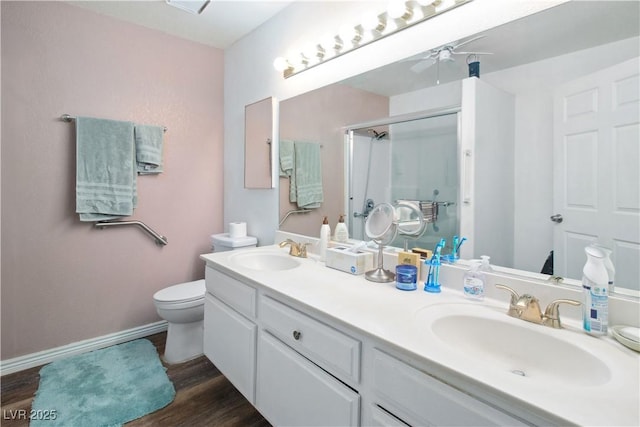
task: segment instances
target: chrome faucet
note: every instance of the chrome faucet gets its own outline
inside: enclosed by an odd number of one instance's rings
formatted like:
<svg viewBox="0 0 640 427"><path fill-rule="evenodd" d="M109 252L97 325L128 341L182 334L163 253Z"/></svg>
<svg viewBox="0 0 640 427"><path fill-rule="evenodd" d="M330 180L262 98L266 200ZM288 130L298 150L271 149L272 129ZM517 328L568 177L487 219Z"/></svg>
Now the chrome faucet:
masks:
<svg viewBox="0 0 640 427"><path fill-rule="evenodd" d="M302 258L307 258L307 246L311 243L297 243L291 239L287 239L279 244L280 248L290 245L289 255Z"/></svg>
<svg viewBox="0 0 640 427"><path fill-rule="evenodd" d="M560 299L552 301L547 307L543 315L540 308L539 301L536 297L528 294L519 295L516 291L506 285L496 284L496 288L509 291L511 294L511 298L509 308L507 314L512 317L535 323L540 324L554 328L561 328L559 308L559 304L569 304L575 306L582 305L578 301L567 299Z"/></svg>

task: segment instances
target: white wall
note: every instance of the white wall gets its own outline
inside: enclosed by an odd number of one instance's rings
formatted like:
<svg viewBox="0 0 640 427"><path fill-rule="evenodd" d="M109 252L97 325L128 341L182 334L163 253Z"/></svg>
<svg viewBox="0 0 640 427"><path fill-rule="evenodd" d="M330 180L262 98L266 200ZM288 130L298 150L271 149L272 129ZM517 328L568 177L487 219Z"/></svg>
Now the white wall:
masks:
<svg viewBox="0 0 640 427"><path fill-rule="evenodd" d="M333 83L369 70L411 56L453 40L463 38L564 2L564 0L476 0L468 4L347 54L285 80L272 67L274 58L285 55L313 40L319 40L328 32L336 32L343 23L355 24L364 11L373 8L383 11L386 1L324 2L295 2L269 21L225 51L225 93L224 112L225 145L224 160L225 193L224 212L225 224L231 221L247 221L249 234L256 235L261 245L272 243L278 222L278 190L247 190L243 188L244 143L243 116L245 105L272 95L281 100Z"/></svg>

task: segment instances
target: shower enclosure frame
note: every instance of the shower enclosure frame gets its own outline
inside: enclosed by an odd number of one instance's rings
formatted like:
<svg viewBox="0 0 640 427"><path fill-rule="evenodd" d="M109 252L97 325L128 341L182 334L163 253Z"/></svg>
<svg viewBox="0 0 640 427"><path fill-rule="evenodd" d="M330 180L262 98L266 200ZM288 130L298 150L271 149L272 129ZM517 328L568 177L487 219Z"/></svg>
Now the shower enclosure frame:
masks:
<svg viewBox="0 0 640 427"><path fill-rule="evenodd" d="M461 141L461 105L454 105L441 108L427 110L405 114L392 116L376 120L349 125L344 127L344 153L346 161L344 163L344 175L347 179L348 187L345 185L344 199L344 204L348 209L348 217L347 219L350 235L353 235L353 216L354 208L353 204L354 184L353 173L354 167L353 163L354 137L356 130L392 125L402 123L451 115L456 115L457 127L457 145L456 149L457 153L458 169L461 165L462 146ZM458 222L460 219L460 204L457 200L457 208Z"/></svg>

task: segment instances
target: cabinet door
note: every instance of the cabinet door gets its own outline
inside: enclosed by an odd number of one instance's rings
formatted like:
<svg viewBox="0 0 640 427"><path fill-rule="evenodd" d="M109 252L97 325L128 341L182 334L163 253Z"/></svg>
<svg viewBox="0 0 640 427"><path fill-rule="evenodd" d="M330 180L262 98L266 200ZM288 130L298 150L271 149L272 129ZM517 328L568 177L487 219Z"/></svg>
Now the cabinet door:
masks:
<svg viewBox="0 0 640 427"><path fill-rule="evenodd" d="M360 417L360 397L356 392L346 386L273 336L265 332L260 332L258 348L258 365L256 407L272 424L280 426L358 426Z"/></svg>
<svg viewBox="0 0 640 427"><path fill-rule="evenodd" d="M206 293L205 302L204 335L204 353L211 361L248 400L254 404L255 382L255 363L257 326L211 295Z"/></svg>
<svg viewBox="0 0 640 427"><path fill-rule="evenodd" d="M371 414L372 420L371 425L375 427L408 427L408 425L393 415L374 404L371 409Z"/></svg>
<svg viewBox="0 0 640 427"><path fill-rule="evenodd" d="M413 425L424 425L497 426L505 425L512 426L524 426L522 422L464 393L397 359L378 350L374 350L374 368L373 377L377 403L399 418Z"/></svg>

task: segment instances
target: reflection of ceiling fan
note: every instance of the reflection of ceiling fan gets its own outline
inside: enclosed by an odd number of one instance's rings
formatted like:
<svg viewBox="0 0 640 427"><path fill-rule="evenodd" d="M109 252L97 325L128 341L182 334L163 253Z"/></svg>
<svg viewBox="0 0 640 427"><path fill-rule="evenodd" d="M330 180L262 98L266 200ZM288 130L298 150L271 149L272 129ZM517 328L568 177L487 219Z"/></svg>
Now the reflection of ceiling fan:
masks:
<svg viewBox="0 0 640 427"><path fill-rule="evenodd" d="M414 73L420 73L435 64L438 66L438 73L437 82L439 85L439 68L440 62L451 62L455 61L454 55L484 55L493 54L489 52L457 51L458 48L479 39L486 37L485 35L480 35L466 40L445 45L439 47L431 50L426 56L416 59L419 61L410 68Z"/></svg>

